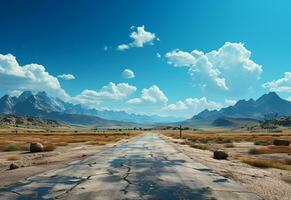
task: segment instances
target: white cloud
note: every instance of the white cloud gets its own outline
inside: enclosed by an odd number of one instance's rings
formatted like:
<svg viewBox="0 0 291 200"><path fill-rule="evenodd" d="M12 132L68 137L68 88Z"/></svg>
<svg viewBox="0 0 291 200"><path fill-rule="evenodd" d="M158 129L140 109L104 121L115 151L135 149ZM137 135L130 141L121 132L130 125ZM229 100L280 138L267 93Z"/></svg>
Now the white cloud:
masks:
<svg viewBox="0 0 291 200"><path fill-rule="evenodd" d="M204 53L195 49L191 52L186 52L179 50L175 50L164 55L167 59L168 63L176 67L188 67L189 69L188 73L192 77L194 85L201 87L205 90L208 89L222 91L234 92L238 91L241 93L251 88L254 83L259 79L262 72L262 67L250 59L251 55L250 51L246 49L242 43L234 43L226 42L222 47L217 50L212 51L208 53Z"/></svg>
<svg viewBox="0 0 291 200"><path fill-rule="evenodd" d="M116 84L111 82L105 86L102 87L99 91L91 90L86 89L76 96L72 98L73 103L79 103L84 104L88 106L94 107L98 104L109 101L109 100L114 101L118 101L126 98L135 92L137 88L134 86L130 85L127 83L120 83Z"/></svg>
<svg viewBox="0 0 291 200"><path fill-rule="evenodd" d="M145 88L142 90L141 97L128 100L127 103L132 104L145 104L143 103L152 104L163 104L167 103L168 99L167 97L159 87L155 85L153 85L149 88Z"/></svg>
<svg viewBox="0 0 291 200"><path fill-rule="evenodd" d="M123 51L130 48L129 45L125 44L122 44L117 46L117 50L122 51Z"/></svg>
<svg viewBox="0 0 291 200"><path fill-rule="evenodd" d="M129 69L125 69L122 73L122 77L128 79L134 78L135 76L134 72L133 71Z"/></svg>
<svg viewBox="0 0 291 200"><path fill-rule="evenodd" d="M20 66L16 59L13 55L9 54L5 55L0 54L0 79L1 89L6 91L11 90L11 91L16 90L22 91L25 90L40 91L44 91L48 92L51 96L57 96L65 99L69 98L68 94L62 89L60 84L57 78L49 74L46 70L44 66L37 64L31 64Z"/></svg>
<svg viewBox="0 0 291 200"><path fill-rule="evenodd" d="M227 106L231 106L235 105L237 101L236 100L226 99L225 98L225 103Z"/></svg>
<svg viewBox="0 0 291 200"><path fill-rule="evenodd" d="M71 74L60 74L62 75L58 75L57 77L65 80L71 80L75 79L75 76Z"/></svg>
<svg viewBox="0 0 291 200"><path fill-rule="evenodd" d="M178 49L177 49L170 52L166 53L165 57L167 58L168 62L168 64L170 64L176 67L187 67L191 66L196 63L196 58L190 53L182 51Z"/></svg>
<svg viewBox="0 0 291 200"><path fill-rule="evenodd" d="M264 87L272 91L279 92L286 92L290 93L291 91L291 72L285 72L284 75L284 77L277 80L274 80L270 82L263 84L263 88Z"/></svg>
<svg viewBox="0 0 291 200"><path fill-rule="evenodd" d="M291 97L288 97L287 100L291 102Z"/></svg>
<svg viewBox="0 0 291 200"><path fill-rule="evenodd" d="M161 57L160 53L156 53L156 57L158 58L162 58Z"/></svg>
<svg viewBox="0 0 291 200"><path fill-rule="evenodd" d="M117 50L121 50L122 51L130 48L131 47L138 47L138 48L142 47L147 44L152 45L153 45L155 38L156 40L156 36L155 34L145 30L145 26L144 25L140 27L136 27L132 26L131 29L132 30L137 29L130 34L130 38L132 39L132 42L128 44L124 44L118 45Z"/></svg>
<svg viewBox="0 0 291 200"><path fill-rule="evenodd" d="M206 109L212 110L214 109L218 109L222 108L222 105L216 102L208 100L206 97L201 97L203 98L188 98L182 101L182 100L179 101L175 103L166 105L163 109L164 112L169 115L193 117L192 116Z"/></svg>

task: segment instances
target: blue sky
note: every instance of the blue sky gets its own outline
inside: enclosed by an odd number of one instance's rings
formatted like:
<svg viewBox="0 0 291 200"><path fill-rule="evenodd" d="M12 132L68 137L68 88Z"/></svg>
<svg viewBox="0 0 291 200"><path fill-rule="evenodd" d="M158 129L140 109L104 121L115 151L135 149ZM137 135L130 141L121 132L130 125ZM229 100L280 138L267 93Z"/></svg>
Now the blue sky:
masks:
<svg viewBox="0 0 291 200"><path fill-rule="evenodd" d="M125 110L131 112L189 117L206 108L213 109L232 104L237 100L244 98L256 98L270 90L278 92L280 96L287 99L291 97L291 36L290 20L291 16L291 1L252 0L236 1L229 0L219 1L196 1L192 0L174 1L116 1L111 0L101 1L17 1L1 1L0 62L0 93L17 94L24 90L46 91L67 101L101 109ZM118 50L118 44L129 49Z"/></svg>

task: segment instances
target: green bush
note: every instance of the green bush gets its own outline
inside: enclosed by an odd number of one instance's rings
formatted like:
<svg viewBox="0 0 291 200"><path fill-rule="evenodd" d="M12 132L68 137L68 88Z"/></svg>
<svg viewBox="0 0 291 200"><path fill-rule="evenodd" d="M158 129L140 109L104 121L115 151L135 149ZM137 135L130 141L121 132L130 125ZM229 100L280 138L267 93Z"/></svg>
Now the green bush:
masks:
<svg viewBox="0 0 291 200"><path fill-rule="evenodd" d="M28 149L28 147L25 147L14 144L11 144L7 145L1 150L6 152L13 151L27 151Z"/></svg>

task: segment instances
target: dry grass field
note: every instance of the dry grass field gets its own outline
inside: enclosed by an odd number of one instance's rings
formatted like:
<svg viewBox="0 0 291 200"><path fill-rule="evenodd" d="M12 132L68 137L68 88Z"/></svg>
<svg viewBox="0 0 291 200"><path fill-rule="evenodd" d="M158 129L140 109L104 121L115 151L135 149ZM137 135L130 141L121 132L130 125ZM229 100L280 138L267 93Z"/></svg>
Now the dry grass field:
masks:
<svg viewBox="0 0 291 200"><path fill-rule="evenodd" d="M182 131L182 137L183 141L177 142L183 145L188 145L194 148L212 151L220 149L224 150L230 155L230 159L234 159L239 160L250 165L261 168L274 168L286 170L291 170L291 146L276 146L272 145L273 139L281 139L291 141L291 131L287 131L280 133L259 133L241 132L219 131L190 131ZM179 131L160 131L163 135L177 139L180 139Z"/></svg>
<svg viewBox="0 0 291 200"><path fill-rule="evenodd" d="M61 146L65 146L71 143L83 143L93 145L103 145L112 142L116 142L122 139L127 139L136 135L138 132L117 132L109 131L103 132L92 132L76 133L72 132L42 133L24 133L10 134L12 133L4 134L0 134L0 151L8 152L9 151L28 151L30 143L34 142L38 142L44 145L44 151L53 151L56 147Z"/></svg>
<svg viewBox="0 0 291 200"><path fill-rule="evenodd" d="M2 131L0 134L0 187L6 185L7 185L22 179L54 168L64 166L73 161L82 159L82 158L96 153L104 149L111 147L120 142L127 141L128 139L141 134L141 132L133 131L100 131L84 130L77 130L79 131L71 130L48 132L50 133L33 130L15 133L10 131L6 132ZM29 151L30 143L33 143L38 142L44 145L44 151L37 153L30 153ZM13 163L15 164L20 168L15 170L9 170L9 166Z"/></svg>

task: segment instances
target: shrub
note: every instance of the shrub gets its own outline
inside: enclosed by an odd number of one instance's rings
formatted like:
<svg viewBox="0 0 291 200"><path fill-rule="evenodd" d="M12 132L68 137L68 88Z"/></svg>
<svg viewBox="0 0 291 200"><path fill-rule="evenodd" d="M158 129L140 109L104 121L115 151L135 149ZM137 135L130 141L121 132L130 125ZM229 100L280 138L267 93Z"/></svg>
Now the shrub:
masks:
<svg viewBox="0 0 291 200"><path fill-rule="evenodd" d="M253 155L254 154L258 154L257 149L255 148L251 148L248 152L248 153Z"/></svg>
<svg viewBox="0 0 291 200"><path fill-rule="evenodd" d="M201 144L191 144L193 145L189 145L193 148L204 150L209 150L210 149L209 145Z"/></svg>
<svg viewBox="0 0 291 200"><path fill-rule="evenodd" d="M273 144L269 141L256 141L255 140L254 145L261 145L265 146Z"/></svg>
<svg viewBox="0 0 291 200"><path fill-rule="evenodd" d="M27 151L28 149L28 147L18 145L14 144L8 144L10 145L6 145L2 150L3 151L9 152L10 151Z"/></svg>
<svg viewBox="0 0 291 200"><path fill-rule="evenodd" d="M44 145L44 151L52 151L56 149L55 145L51 144L46 144L48 145Z"/></svg>
<svg viewBox="0 0 291 200"><path fill-rule="evenodd" d="M234 148L235 147L233 143L227 143L223 145L225 146L223 147L228 148Z"/></svg>

